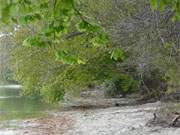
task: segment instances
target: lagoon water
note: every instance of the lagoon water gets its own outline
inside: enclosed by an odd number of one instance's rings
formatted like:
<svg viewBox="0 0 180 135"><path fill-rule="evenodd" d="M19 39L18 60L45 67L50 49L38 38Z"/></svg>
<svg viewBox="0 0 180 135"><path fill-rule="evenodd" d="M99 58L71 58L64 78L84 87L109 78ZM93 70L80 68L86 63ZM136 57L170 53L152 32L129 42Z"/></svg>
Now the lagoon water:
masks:
<svg viewBox="0 0 180 135"><path fill-rule="evenodd" d="M23 119L35 117L41 116L43 114L47 111L51 109L52 109L52 105L49 105L45 103L38 99L34 99L21 96L20 92L22 87L18 85L3 85L5 86L0 86L0 120L8 120Z"/></svg>

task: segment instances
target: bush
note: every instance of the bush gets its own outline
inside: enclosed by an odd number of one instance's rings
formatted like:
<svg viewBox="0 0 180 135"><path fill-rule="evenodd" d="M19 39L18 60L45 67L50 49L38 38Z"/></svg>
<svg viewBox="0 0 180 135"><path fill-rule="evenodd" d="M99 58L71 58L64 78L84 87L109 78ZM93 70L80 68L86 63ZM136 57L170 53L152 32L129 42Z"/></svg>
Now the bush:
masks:
<svg viewBox="0 0 180 135"><path fill-rule="evenodd" d="M65 90L59 86L61 86L62 85L58 82L54 82L54 83L46 85L45 87L44 85L41 91L41 94L45 100L46 101L50 103L55 103L61 100L63 100L64 94L65 94Z"/></svg>
<svg viewBox="0 0 180 135"><path fill-rule="evenodd" d="M146 99L159 99L163 96L164 96L167 90L167 85L168 85L166 80L165 78L165 74L162 70L155 68L156 69L152 69L145 73L143 75L140 81L141 81L141 85L140 89L141 89L140 93L145 96L143 97Z"/></svg>
<svg viewBox="0 0 180 135"><path fill-rule="evenodd" d="M11 67L13 71L14 79L23 85L24 90L23 93L25 95L32 96L36 95L41 96L48 102L57 102L63 99L64 93L68 91L79 95L81 89L85 88L89 83L99 84L115 75L119 72L116 68L116 62L111 59L109 53L104 48L100 48L88 47L84 50L84 45L86 45L86 41L85 41L84 37L77 37L71 40L68 40L66 44L57 46L57 49L63 49L60 47L66 48L70 48L74 54L78 54L78 56L86 59L86 64L78 64L70 65L62 63L61 61L55 60L54 52L53 48L49 49L45 48L28 48L21 45L23 37L29 32L24 29L19 29L15 34L12 40L15 42L15 46L11 53Z"/></svg>
<svg viewBox="0 0 180 135"><path fill-rule="evenodd" d="M138 81L134 80L130 75L124 74L119 75L118 77L114 78L109 81L105 82L105 96L108 97L117 97L121 95L124 97L128 94L132 93L136 91L138 87Z"/></svg>

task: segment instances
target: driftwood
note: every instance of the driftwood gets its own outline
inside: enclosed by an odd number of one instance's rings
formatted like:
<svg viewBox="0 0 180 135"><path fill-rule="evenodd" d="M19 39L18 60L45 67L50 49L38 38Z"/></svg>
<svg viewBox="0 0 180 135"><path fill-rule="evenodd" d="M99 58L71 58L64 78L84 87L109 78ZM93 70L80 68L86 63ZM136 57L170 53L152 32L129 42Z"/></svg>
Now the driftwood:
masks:
<svg viewBox="0 0 180 135"><path fill-rule="evenodd" d="M171 121L167 119L168 120L160 120L162 119L158 117L156 113L153 113L153 117L154 116L152 121L151 122L156 124L159 123L160 125L164 125L172 127L176 127L178 122L180 119L180 112L173 112L175 113L172 113L176 115L168 125L168 121Z"/></svg>
<svg viewBox="0 0 180 135"><path fill-rule="evenodd" d="M176 112L173 114L177 115L172 121L170 124L170 126L176 126L176 124L180 118L180 112Z"/></svg>
<svg viewBox="0 0 180 135"><path fill-rule="evenodd" d="M154 122L157 118L157 117L156 113L153 113L154 118L153 119Z"/></svg>

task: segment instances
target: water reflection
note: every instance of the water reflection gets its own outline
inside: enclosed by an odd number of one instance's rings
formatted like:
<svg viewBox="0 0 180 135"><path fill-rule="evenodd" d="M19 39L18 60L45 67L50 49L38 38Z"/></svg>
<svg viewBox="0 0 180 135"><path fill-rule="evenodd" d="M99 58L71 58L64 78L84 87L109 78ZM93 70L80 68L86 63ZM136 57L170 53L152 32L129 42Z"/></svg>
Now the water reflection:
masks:
<svg viewBox="0 0 180 135"><path fill-rule="evenodd" d="M42 102L41 100L37 99L32 99L25 97L20 96L20 90L21 92L20 86L4 86L6 87L0 86L0 120L7 120L28 118L40 116L45 112L51 109L55 109L55 106L50 105Z"/></svg>

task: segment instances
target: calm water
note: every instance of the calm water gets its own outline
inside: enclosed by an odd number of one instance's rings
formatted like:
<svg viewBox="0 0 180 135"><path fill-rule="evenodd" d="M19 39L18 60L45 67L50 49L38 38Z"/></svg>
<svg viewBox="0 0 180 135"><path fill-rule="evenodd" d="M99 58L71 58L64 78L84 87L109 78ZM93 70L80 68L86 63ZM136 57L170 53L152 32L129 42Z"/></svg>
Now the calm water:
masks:
<svg viewBox="0 0 180 135"><path fill-rule="evenodd" d="M0 86L0 120L5 120L22 119L36 117L41 116L47 112L47 111L55 109L55 106L54 106L44 103L41 101L37 99L33 99L27 98L20 96L21 87L13 85L9 85L7 86Z"/></svg>

